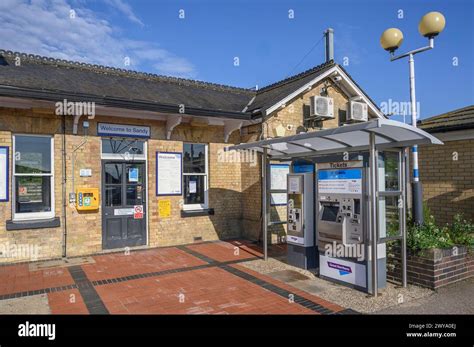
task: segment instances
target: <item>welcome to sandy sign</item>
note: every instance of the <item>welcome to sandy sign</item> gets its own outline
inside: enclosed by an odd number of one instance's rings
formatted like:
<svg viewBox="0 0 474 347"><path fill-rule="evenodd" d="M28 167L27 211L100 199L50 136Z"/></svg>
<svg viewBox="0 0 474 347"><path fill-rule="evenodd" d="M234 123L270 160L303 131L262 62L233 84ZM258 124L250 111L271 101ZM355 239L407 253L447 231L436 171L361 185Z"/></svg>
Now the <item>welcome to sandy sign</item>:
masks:
<svg viewBox="0 0 474 347"><path fill-rule="evenodd" d="M150 127L146 126L141 126L120 124L102 123L98 123L97 135L102 136L112 136L123 137L146 138L150 138Z"/></svg>

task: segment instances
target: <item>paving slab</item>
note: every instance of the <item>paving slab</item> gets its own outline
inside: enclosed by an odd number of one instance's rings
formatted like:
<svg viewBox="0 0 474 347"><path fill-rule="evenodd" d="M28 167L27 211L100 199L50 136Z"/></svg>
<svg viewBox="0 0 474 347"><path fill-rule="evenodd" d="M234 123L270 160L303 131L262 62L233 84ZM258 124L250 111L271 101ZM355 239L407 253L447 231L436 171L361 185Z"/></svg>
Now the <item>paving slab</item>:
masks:
<svg viewBox="0 0 474 347"><path fill-rule="evenodd" d="M39 295L35 295L17 298L2 300L0 300L0 314L50 314L51 312L50 307L48 302L48 298L46 294Z"/></svg>

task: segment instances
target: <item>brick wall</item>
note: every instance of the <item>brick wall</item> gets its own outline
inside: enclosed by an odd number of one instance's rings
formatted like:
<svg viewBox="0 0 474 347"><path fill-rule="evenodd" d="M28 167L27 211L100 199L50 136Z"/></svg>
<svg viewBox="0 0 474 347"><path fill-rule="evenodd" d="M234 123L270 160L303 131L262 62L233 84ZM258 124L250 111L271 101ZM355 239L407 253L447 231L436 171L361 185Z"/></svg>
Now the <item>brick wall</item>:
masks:
<svg viewBox="0 0 474 347"><path fill-rule="evenodd" d="M474 140L462 140L458 141L444 141L444 146L419 146L419 159L420 179L423 185L423 198L434 216L438 224L451 223L456 213L462 213L468 218L474 219Z"/></svg>
<svg viewBox="0 0 474 347"><path fill-rule="evenodd" d="M411 284L415 284L432 289L437 289L443 286L474 276L474 258L471 249L470 253L466 247L460 247L452 249L435 249L427 250L417 254L408 253L407 258L407 281ZM401 280L401 261L399 248L394 248L388 251L387 258L387 279L398 282Z"/></svg>
<svg viewBox="0 0 474 347"><path fill-rule="evenodd" d="M12 133L47 134L54 136L54 168L55 172L61 172L61 135L54 135L56 130L61 128L60 120L52 116L36 114L30 111L0 108L0 146L8 146L10 156L9 189L10 197L8 202L0 202L0 246L1 252L6 251L5 254L0 255L0 263L5 262L14 262L30 260L31 253L25 250L36 248L38 252L37 257L40 259L61 257L62 251L61 244L62 236L62 232L61 228L52 228L42 229L6 231L6 221L12 219L12 194L14 194L11 188L13 145ZM54 181L55 215L60 218L61 214L62 199L60 175L57 175Z"/></svg>
<svg viewBox="0 0 474 347"><path fill-rule="evenodd" d="M90 126L85 143L82 126L79 126L79 135L72 135L72 117L67 117L66 152L67 180L67 194L73 192L72 181L72 162L74 149L83 144L75 153L74 187L101 187L101 138L96 134L97 122L144 125L151 126L151 138L147 141L148 151L148 245L152 247L191 243L197 238L204 240L213 240L239 237L243 234L243 210L245 205L248 221L254 222L259 219L251 205L242 202L242 190L250 190L254 195L256 188L251 182L258 176L258 166L250 168L245 175L246 180L243 185L240 162L220 162L218 153L225 147L223 126L198 126L186 124L179 125L174 129L171 140L166 140L166 123L159 121L107 117L98 115L94 120L90 120ZM10 150L10 169L12 154L12 134L18 133L39 134L48 134L54 136L54 162L55 176L54 180L55 216L61 218L61 226L55 228L6 231L6 221L11 219L11 199L7 202L0 202L0 245L39 245L38 259L48 259L61 257L64 222L62 218L62 129L61 118L45 111L37 111L0 108L0 146L8 146ZM156 151L182 151L184 142L207 143L209 147L209 207L215 210L215 215L182 218L180 213L182 206L182 197L171 196L158 198L155 192L156 170ZM74 205L67 202L66 214L67 224L67 256L77 256L102 252L102 212L100 207L98 211L78 212ZM162 219L158 214L158 199L171 199L171 217ZM8 258L1 254L0 263L31 260L28 256ZM92 168L92 177L79 177L80 168ZM229 143L241 143L240 135L237 130L230 136Z"/></svg>

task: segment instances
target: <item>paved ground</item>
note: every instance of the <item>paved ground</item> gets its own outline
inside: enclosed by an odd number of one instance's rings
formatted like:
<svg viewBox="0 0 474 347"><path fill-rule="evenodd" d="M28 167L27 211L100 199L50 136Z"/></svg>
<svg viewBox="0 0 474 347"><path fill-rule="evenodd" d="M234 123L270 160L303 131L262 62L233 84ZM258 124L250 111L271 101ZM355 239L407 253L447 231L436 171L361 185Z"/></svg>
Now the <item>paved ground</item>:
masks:
<svg viewBox="0 0 474 347"><path fill-rule="evenodd" d="M362 313L374 313L392 307L400 305L403 302L408 303L416 301L433 294L432 290L411 285L409 285L406 289L391 283L387 284L386 288L380 290L379 296L375 298L363 292L319 278L314 273L288 265L285 261L285 256L279 256L270 258L266 261L258 259L243 263L242 265L263 274L287 283L294 287L332 302L343 307Z"/></svg>
<svg viewBox="0 0 474 347"><path fill-rule="evenodd" d="M419 300L402 304L401 305L380 311L377 313L390 314L474 314L474 278L467 279L439 289L431 295Z"/></svg>
<svg viewBox="0 0 474 347"><path fill-rule="evenodd" d="M84 264L76 263L71 266L46 268L42 266L27 264L0 266L0 313L107 314L197 314L201 313L224 314L321 314L346 313L344 308L329 301L292 286L283 281L242 266L246 262L257 259L262 255L259 249L251 243L243 241L217 242L154 249L132 252L128 254L120 253L94 256ZM278 247L272 250L278 254Z"/></svg>
<svg viewBox="0 0 474 347"><path fill-rule="evenodd" d="M205 242L191 245L135 251L128 254L118 253L71 259L67 263L56 261L0 266L0 314L25 314L29 313L52 314L335 314L354 313L419 314L474 313L474 279L455 284L435 292L416 286L404 288L389 284L376 299L365 293L318 278L314 273L285 264L286 248L274 245L270 250L271 257L266 262L261 259L261 250L253 242L237 241Z"/></svg>

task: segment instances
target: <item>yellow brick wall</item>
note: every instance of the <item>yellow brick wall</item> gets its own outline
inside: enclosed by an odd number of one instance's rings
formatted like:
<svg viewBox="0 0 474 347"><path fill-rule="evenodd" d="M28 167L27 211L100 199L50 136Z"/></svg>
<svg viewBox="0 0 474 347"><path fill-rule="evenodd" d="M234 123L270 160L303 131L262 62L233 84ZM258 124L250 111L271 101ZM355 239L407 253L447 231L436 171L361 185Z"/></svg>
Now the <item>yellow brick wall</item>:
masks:
<svg viewBox="0 0 474 347"><path fill-rule="evenodd" d="M465 217L474 220L474 140L462 140L458 141L444 141L444 146L419 146L419 161L420 179L423 185L423 199L430 209L438 224L452 223L455 213L463 213Z"/></svg>
<svg viewBox="0 0 474 347"><path fill-rule="evenodd" d="M61 212L62 200L60 180L61 166L61 135L54 135L56 131L60 131L61 127L61 123L54 117L48 116L37 115L30 111L7 109L0 109L0 146L8 146L10 155L9 190L9 202L0 202L0 241L1 249L10 249L10 258L4 254L0 255L0 263L7 262L14 262L30 260L28 252L20 252L15 254L15 250L22 248L36 248L38 251L38 259L53 258L61 257L62 251L61 243L62 237L62 232L61 228L55 228L9 231L6 230L6 221L12 219L12 197L13 191L11 188L13 144L12 133L23 133L49 135L54 136L54 168L56 175L54 181L55 213L57 217L61 217Z"/></svg>
<svg viewBox="0 0 474 347"><path fill-rule="evenodd" d="M286 129L288 125L292 128L286 130L285 136L293 135L301 131L304 125L303 116L303 105L310 105L310 97L315 96L319 96L323 87L327 85L327 96L334 99L334 114L335 118L323 121L322 124L322 128L331 128L338 127L340 123L340 114L346 112L347 108L348 99L342 91L330 80L326 80L314 85L312 89L305 93L297 97L280 109L273 112L271 115L267 116L266 121L267 126L264 127L264 131L265 137L275 137L273 130L281 123ZM309 128L308 131L321 130L318 128Z"/></svg>
<svg viewBox="0 0 474 347"><path fill-rule="evenodd" d="M72 188L72 161L75 156L75 187L101 187L101 138L96 135L97 122L144 125L151 126L151 138L147 141L148 157L148 246L153 247L192 243L197 236L205 240L213 240L240 237L243 233L242 212L242 175L239 162L220 162L218 153L225 147L223 126L192 126L188 124L179 125L174 130L170 141L165 139L166 125L163 121L156 121L98 116L91 120L87 138L83 136L83 128L79 126L79 135L72 135L72 118L68 116L66 127L67 200ZM54 183L55 205L55 216L61 218L61 226L56 228L6 231L6 221L11 219L11 196L9 202L0 202L0 245L19 244L36 245L40 247L38 259L48 259L62 257L63 222L62 217L62 129L61 118L50 113L27 110L0 108L0 146L10 146L10 165L12 153L12 134L18 133L39 134L49 134L54 136L54 160L55 176ZM155 192L156 170L156 151L182 151L184 142L207 143L209 147L209 207L215 210L215 215L182 218L180 212L182 205L182 196L157 197ZM67 256L77 256L102 252L102 210L82 212L76 210L75 206L67 201L66 215L67 223ZM158 213L158 199L171 199L171 218L159 218ZM9 258L0 256L0 263L26 261L32 259L19 257ZM92 177L79 177L80 168L91 168ZM237 143L241 142L238 130L231 135L229 143ZM73 154L74 150L85 140L84 144Z"/></svg>

